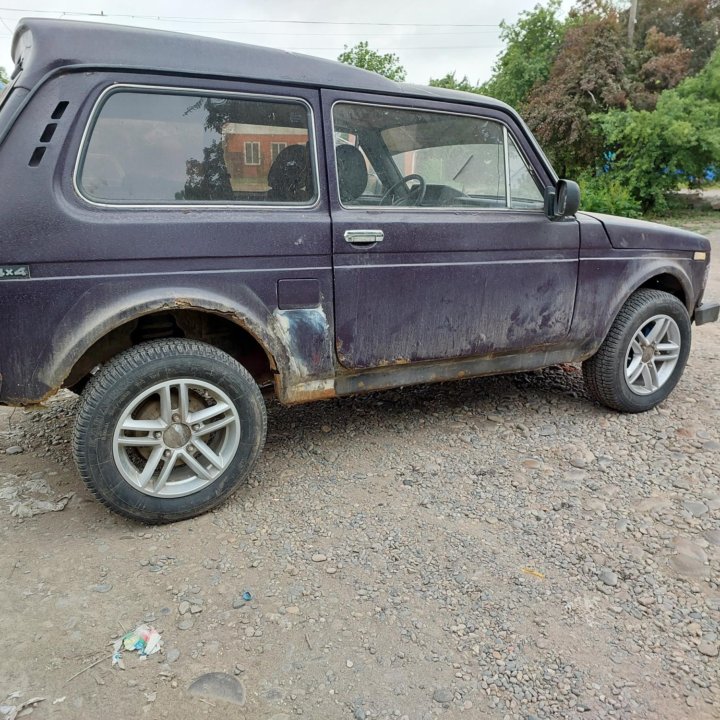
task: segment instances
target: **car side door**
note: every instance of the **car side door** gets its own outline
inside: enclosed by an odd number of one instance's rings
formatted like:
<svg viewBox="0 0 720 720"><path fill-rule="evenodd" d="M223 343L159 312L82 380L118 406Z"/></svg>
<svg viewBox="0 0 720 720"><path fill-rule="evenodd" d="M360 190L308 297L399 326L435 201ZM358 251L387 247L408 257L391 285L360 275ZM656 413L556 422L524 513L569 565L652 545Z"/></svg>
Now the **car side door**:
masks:
<svg viewBox="0 0 720 720"><path fill-rule="evenodd" d="M541 184L528 159L531 149L526 137L511 116L496 109L440 102L418 107L418 100L323 90L322 99L328 160L333 247L336 351L342 366L358 369L413 362L514 353L561 345L568 335L573 313L578 271L579 232L576 220L550 221L543 209Z"/></svg>

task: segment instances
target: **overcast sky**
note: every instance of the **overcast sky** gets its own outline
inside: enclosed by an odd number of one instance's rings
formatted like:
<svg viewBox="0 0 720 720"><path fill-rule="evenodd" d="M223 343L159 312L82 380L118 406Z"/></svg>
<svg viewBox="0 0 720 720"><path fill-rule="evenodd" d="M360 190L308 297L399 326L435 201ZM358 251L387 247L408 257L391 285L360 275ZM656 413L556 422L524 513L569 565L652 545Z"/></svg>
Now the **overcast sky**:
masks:
<svg viewBox="0 0 720 720"><path fill-rule="evenodd" d="M507 0L501 3L478 0L407 0L393 3L383 0L249 0L243 2L222 0L206 3L191 3L186 0L117 0L106 5L85 0L67 0L67 4L45 0L0 0L0 29L0 66L11 69L10 45L12 32L20 17L33 16L91 20L193 33L254 44L271 46L336 59L345 44L351 46L366 39L374 50L396 53L407 70L409 82L426 83L432 77L440 77L454 70L459 78L466 74L472 82L487 80L501 45L498 26L501 20L514 22L521 11L533 8L538 0ZM564 0L563 7L566 12L572 4L572 0ZM100 14L105 18L91 17L77 13Z"/></svg>

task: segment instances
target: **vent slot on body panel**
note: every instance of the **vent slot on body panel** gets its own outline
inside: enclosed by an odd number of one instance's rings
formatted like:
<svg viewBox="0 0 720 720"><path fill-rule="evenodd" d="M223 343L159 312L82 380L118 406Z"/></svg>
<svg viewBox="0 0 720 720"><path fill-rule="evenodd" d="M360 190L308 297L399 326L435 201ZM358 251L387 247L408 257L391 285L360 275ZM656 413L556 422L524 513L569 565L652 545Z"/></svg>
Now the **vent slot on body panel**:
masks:
<svg viewBox="0 0 720 720"><path fill-rule="evenodd" d="M49 123L45 128L40 138L40 142L47 143L51 140L57 127L57 123Z"/></svg>
<svg viewBox="0 0 720 720"><path fill-rule="evenodd" d="M60 101L51 115L51 119L56 120L61 118L68 106L68 101Z"/></svg>
<svg viewBox="0 0 720 720"><path fill-rule="evenodd" d="M59 124L50 122L46 125L39 139L40 143L50 143ZM36 167L40 165L47 147L39 146L34 149L28 164L31 167ZM69 101L61 101L56 106L51 115L51 120L57 120L61 118L69 105Z"/></svg>
<svg viewBox="0 0 720 720"><path fill-rule="evenodd" d="M46 150L46 147L36 147L28 163L30 167L37 167L41 162Z"/></svg>

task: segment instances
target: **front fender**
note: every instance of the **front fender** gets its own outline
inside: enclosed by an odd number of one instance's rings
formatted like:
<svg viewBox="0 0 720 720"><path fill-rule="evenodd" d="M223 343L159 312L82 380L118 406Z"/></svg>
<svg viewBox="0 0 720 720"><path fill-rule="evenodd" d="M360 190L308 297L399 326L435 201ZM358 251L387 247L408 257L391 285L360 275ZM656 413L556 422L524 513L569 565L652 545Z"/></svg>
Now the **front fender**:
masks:
<svg viewBox="0 0 720 720"><path fill-rule="evenodd" d="M692 314L697 296L700 292L701 280L698 274L700 264L686 257L653 257L648 254L631 257L616 256L597 258L582 258L580 268L576 312L573 322L573 335L581 341L583 357L588 358L597 351L607 335L620 309L634 292L657 276L670 275L678 282L683 291L687 311Z"/></svg>

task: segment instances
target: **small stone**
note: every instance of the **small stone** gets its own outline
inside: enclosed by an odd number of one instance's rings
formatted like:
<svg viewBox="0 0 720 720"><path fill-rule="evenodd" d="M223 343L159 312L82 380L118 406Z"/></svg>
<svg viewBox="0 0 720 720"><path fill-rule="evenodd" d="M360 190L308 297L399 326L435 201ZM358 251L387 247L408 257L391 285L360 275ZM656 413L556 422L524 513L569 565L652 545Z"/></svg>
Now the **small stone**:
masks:
<svg viewBox="0 0 720 720"><path fill-rule="evenodd" d="M112 584L108 583L102 583L104 584L99 584L92 586L92 591L99 593L105 593L109 592L112 588Z"/></svg>
<svg viewBox="0 0 720 720"><path fill-rule="evenodd" d="M347 660L346 663L346 667L348 668L352 668L354 664L351 660Z"/></svg>
<svg viewBox="0 0 720 720"><path fill-rule="evenodd" d="M181 630L187 630L191 629L194 625L194 620L191 615L184 618L178 623L177 627Z"/></svg>
<svg viewBox="0 0 720 720"><path fill-rule="evenodd" d="M706 541L712 545L716 546L720 546L720 529L712 529L714 530L709 530L705 533L704 537Z"/></svg>
<svg viewBox="0 0 720 720"><path fill-rule="evenodd" d="M670 566L680 575L688 577L704 577L706 573L706 568L703 562L695 557L690 556L684 553L678 553L670 558Z"/></svg>
<svg viewBox="0 0 720 720"><path fill-rule="evenodd" d="M326 568L326 573L331 575L336 573L337 572L337 568L333 566L330 566Z"/></svg>
<svg viewBox="0 0 720 720"><path fill-rule="evenodd" d="M244 633L246 637L251 637L255 636L256 632L254 627L250 626L246 627L246 628Z"/></svg>
<svg viewBox="0 0 720 720"><path fill-rule="evenodd" d="M708 512L708 507L703 502L697 501L684 501L683 504L683 508L693 516L696 517L700 517Z"/></svg>
<svg viewBox="0 0 720 720"><path fill-rule="evenodd" d="M570 464L574 467L578 469L585 469L587 466L587 462L584 458L580 457L577 457L570 459Z"/></svg>
<svg viewBox="0 0 720 720"><path fill-rule="evenodd" d="M434 691L433 696L433 700L438 703L443 704L449 703L453 700L454 696L454 690L447 688L439 688Z"/></svg>
<svg viewBox="0 0 720 720"><path fill-rule="evenodd" d="M198 605L191 605L190 610L191 614L198 614L202 612L202 607Z"/></svg>
<svg viewBox="0 0 720 720"><path fill-rule="evenodd" d="M328 425L323 425L321 428L322 432L325 433L330 433L331 431L331 427Z"/></svg>
<svg viewBox="0 0 720 720"><path fill-rule="evenodd" d="M689 478L687 476L683 477L680 477L673 479L672 484L674 488L685 490L689 490L692 488L692 484Z"/></svg>
<svg viewBox="0 0 720 720"><path fill-rule="evenodd" d="M8 448L5 451L7 455L13 455L20 454L24 452L23 448L19 446L12 446Z"/></svg>
<svg viewBox="0 0 720 720"><path fill-rule="evenodd" d="M526 458L521 462L522 466L528 469L539 469L542 467L542 463L540 460L533 458Z"/></svg>
<svg viewBox="0 0 720 720"><path fill-rule="evenodd" d="M300 613L299 608L296 606L289 606L285 609L287 614L296 615Z"/></svg>
<svg viewBox="0 0 720 720"><path fill-rule="evenodd" d="M312 561L317 563L321 562L325 562L327 560L327 556L321 553L316 553L312 555Z"/></svg>
<svg viewBox="0 0 720 720"><path fill-rule="evenodd" d="M180 650L176 648L172 648L166 653L166 658L168 663L175 663L179 659L180 655Z"/></svg>
<svg viewBox="0 0 720 720"><path fill-rule="evenodd" d="M643 595L638 598L638 603L643 606L646 607L653 605L655 602L655 598L650 595Z"/></svg>
<svg viewBox="0 0 720 720"><path fill-rule="evenodd" d="M188 689L189 694L197 697L201 697L210 700L223 701L241 706L245 704L245 690L243 684L235 677L226 673L218 672L212 672L201 676L195 679L191 684Z"/></svg>
<svg viewBox="0 0 720 720"><path fill-rule="evenodd" d="M605 567L599 574L599 578L604 584L608 586L613 587L617 586L618 582L618 578L616 574L610 570Z"/></svg>
<svg viewBox="0 0 720 720"><path fill-rule="evenodd" d="M701 641L698 646L698 652L708 657L718 657L720 650L718 644L713 643L706 641Z"/></svg>
<svg viewBox="0 0 720 720"><path fill-rule="evenodd" d="M702 637L702 629L700 624L696 623L691 623L687 626L686 630L688 634L694 637Z"/></svg>
<svg viewBox="0 0 720 720"><path fill-rule="evenodd" d="M182 601L179 605L178 610L181 615L185 614L190 610L191 606L189 602L187 601Z"/></svg>
<svg viewBox="0 0 720 720"><path fill-rule="evenodd" d="M678 536L674 538L672 542L678 553L689 557L701 563L705 563L708 560L707 555L703 547L701 547L701 543L706 546L706 543L702 541L694 542L687 538Z"/></svg>
<svg viewBox="0 0 720 720"><path fill-rule="evenodd" d="M670 507L671 503L669 499L656 496L649 496L651 497L642 498L635 503L635 509L641 512L656 512Z"/></svg>
<svg viewBox="0 0 720 720"><path fill-rule="evenodd" d="M232 605L233 609L238 609L243 607L246 603L246 602L242 596L237 596L232 600Z"/></svg>

